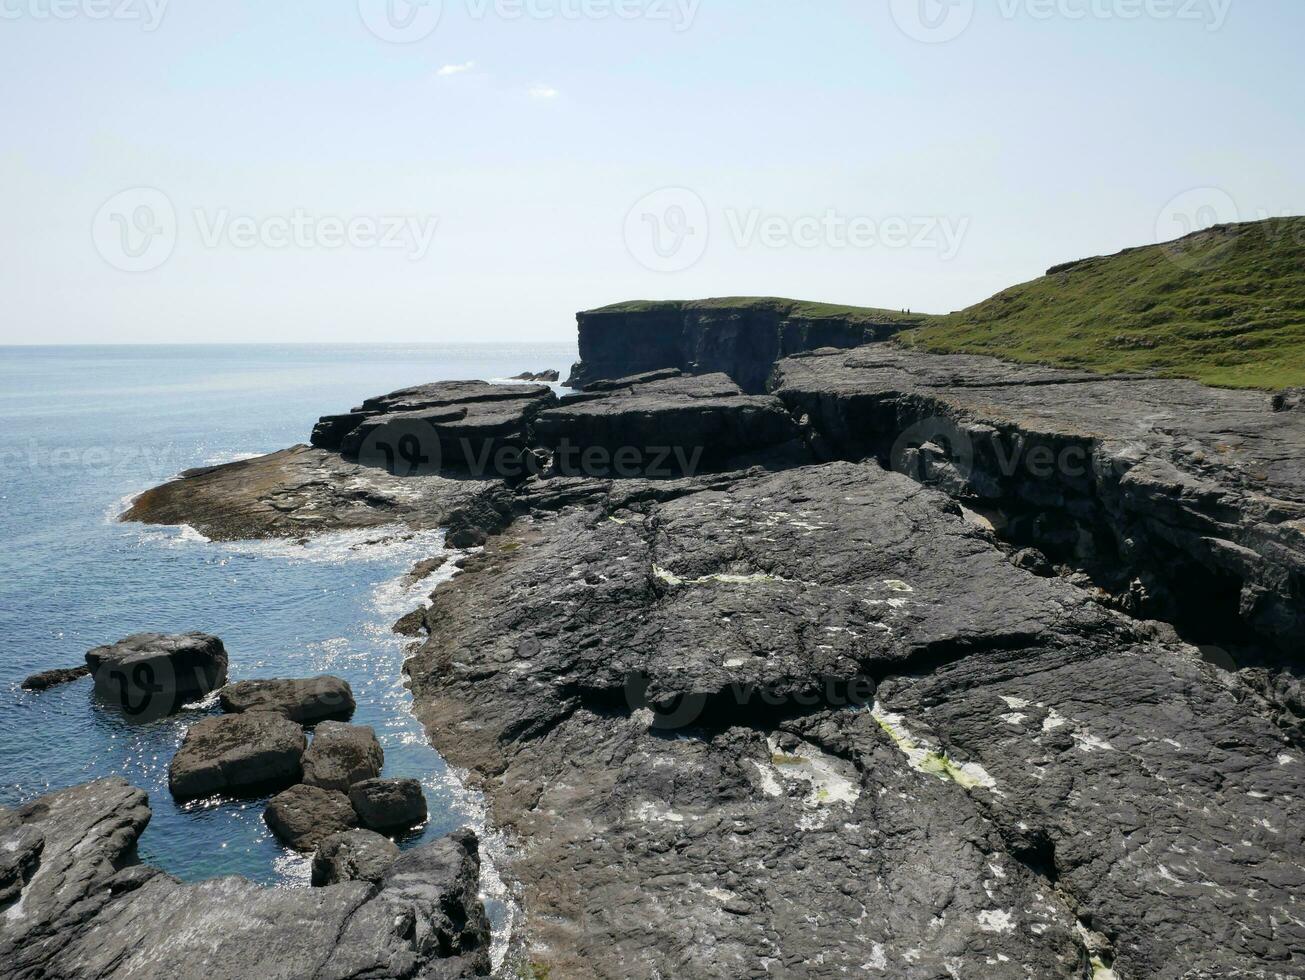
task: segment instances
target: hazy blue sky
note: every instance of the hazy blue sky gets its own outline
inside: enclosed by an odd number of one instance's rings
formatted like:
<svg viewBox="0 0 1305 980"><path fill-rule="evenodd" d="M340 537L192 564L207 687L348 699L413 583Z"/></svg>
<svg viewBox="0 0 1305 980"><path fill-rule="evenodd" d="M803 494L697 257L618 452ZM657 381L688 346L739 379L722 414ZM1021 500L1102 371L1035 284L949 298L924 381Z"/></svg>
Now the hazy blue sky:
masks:
<svg viewBox="0 0 1305 980"><path fill-rule="evenodd" d="M0 342L544 340L571 337L574 311L623 299L765 294L929 311L958 309L1061 261L1173 236L1193 221L1305 212L1305 4L1298 0L442 0L415 7L397 0L0 0L1 105Z"/></svg>

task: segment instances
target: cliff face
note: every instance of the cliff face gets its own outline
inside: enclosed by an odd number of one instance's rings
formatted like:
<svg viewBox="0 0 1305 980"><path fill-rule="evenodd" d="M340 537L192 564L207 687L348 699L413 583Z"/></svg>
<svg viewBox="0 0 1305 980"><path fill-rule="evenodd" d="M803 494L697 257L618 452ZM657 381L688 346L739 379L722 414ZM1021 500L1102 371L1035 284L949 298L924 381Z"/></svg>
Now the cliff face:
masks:
<svg viewBox="0 0 1305 980"><path fill-rule="evenodd" d="M908 328L922 325L929 317L892 311L802 303L788 299L742 299L626 303L578 314L580 359L568 382L571 387L673 367L691 373L726 373L748 393L762 393L775 361L783 357L820 348L849 348L887 339Z"/></svg>

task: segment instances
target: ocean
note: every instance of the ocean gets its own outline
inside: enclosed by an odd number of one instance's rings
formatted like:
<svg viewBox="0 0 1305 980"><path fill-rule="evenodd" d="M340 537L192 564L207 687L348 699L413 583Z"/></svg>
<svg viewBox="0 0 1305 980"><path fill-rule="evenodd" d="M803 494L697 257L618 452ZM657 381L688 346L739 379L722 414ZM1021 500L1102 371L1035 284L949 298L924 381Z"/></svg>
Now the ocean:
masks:
<svg viewBox="0 0 1305 980"><path fill-rule="evenodd" d="M307 886L308 859L281 848L261 821L266 799L175 804L167 788L168 763L191 722L218 711L215 698L161 721L137 726L93 697L89 678L38 694L20 690L20 681L35 671L82 664L89 648L141 631L212 633L225 641L232 680L334 673L350 681L359 705L353 722L374 726L385 751L384 775L414 777L423 782L432 814L428 824L399 843L407 847L467 824L483 830L481 804L426 742L401 676L403 641L389 630L395 619L420 604L440 578L405 589L401 579L417 560L442 553L442 533L392 529L330 534L307 542L213 543L187 527L147 527L115 521L132 496L190 467L226 462L305 442L318 415L347 410L364 398L417 383L448 379L503 379L526 370L565 369L577 358L574 344L537 345L0 347L0 732L0 806L22 803L50 790L118 774L149 794L153 817L139 844L139 859L186 881L236 873L270 886ZM492 874L486 880L491 915L499 921L506 912Z"/></svg>

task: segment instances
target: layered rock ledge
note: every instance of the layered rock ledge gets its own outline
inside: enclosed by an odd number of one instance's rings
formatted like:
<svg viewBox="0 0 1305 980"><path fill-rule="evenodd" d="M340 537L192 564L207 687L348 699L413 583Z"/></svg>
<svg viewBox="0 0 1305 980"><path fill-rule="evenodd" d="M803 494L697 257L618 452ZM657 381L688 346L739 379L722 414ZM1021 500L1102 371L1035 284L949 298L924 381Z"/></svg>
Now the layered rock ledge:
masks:
<svg viewBox="0 0 1305 980"><path fill-rule="evenodd" d="M921 354L884 344L849 352L822 352L780 362L771 386L792 412L807 419L815 448L827 458L873 458L955 495L993 520L1003 537L1090 572L1108 591L1124 595L1132 613L1181 623L1193 635L1234 647L1264 642L1293 664L1305 639L1305 413L1289 400L1258 392L1217 389L1186 381L1123 377L1014 365L983 356Z"/></svg>

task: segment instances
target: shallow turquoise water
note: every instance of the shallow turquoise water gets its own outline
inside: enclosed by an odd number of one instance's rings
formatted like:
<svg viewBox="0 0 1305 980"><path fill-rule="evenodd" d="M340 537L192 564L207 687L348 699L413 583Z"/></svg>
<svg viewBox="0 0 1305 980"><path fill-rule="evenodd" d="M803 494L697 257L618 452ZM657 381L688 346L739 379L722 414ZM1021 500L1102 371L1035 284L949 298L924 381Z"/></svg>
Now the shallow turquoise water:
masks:
<svg viewBox="0 0 1305 980"><path fill-rule="evenodd" d="M386 752L385 775L421 778L431 805L431 821L405 845L481 821L477 805L426 743L401 682L402 644L388 627L423 599L437 579L404 591L399 580L415 561L441 552L441 534L371 531L329 535L308 543L210 543L190 530L115 523L130 497L188 467L221 462L305 441L317 416L346 409L368 396L435 379L508 377L524 370L565 369L576 357L571 345L401 347L303 346L0 348L0 756L0 804L13 805L52 789L115 773L148 792L154 816L140 843L140 858L188 881L233 872L264 883L301 884L307 881L307 861L282 849L260 819L265 800L174 805L167 788L167 766L188 724L217 708L201 707L152 724L132 725L93 698L88 679L37 695L19 690L21 679L38 670L81 664L86 649L139 631L205 631L222 637L231 656L231 679L334 673L350 680L360 707L353 721L374 726Z"/></svg>

